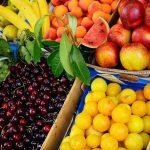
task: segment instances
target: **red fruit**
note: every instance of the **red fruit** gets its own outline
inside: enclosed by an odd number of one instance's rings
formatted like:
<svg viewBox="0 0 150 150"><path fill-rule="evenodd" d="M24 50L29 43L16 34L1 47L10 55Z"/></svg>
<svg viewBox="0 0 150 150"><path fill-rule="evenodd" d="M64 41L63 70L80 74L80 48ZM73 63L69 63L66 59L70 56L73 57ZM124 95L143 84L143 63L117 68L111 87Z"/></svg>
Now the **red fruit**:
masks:
<svg viewBox="0 0 150 150"><path fill-rule="evenodd" d="M141 26L135 29L132 34L132 41L136 43L137 42L141 43L146 47L149 49L150 49L150 27L145 25L144 25L142 26Z"/></svg>
<svg viewBox="0 0 150 150"><path fill-rule="evenodd" d="M145 9L145 20L144 21L146 25L150 26L150 4L149 2Z"/></svg>
<svg viewBox="0 0 150 150"><path fill-rule="evenodd" d="M132 0L128 2L127 2L124 4L122 9L120 13L120 18L123 25L126 29L132 29L136 27L144 22L145 10L143 4L137 0Z"/></svg>
<svg viewBox="0 0 150 150"><path fill-rule="evenodd" d="M102 67L107 68L111 68L115 67L118 63L119 57L119 52L116 44L112 42L106 42L96 49L96 55L95 53L96 61L98 64L99 65Z"/></svg>
<svg viewBox="0 0 150 150"><path fill-rule="evenodd" d="M149 62L147 68L149 71L150 69L150 50L149 52Z"/></svg>
<svg viewBox="0 0 150 150"><path fill-rule="evenodd" d="M57 32L55 28L50 27L47 32L45 38L48 39L55 40L56 38L57 33L56 35Z"/></svg>
<svg viewBox="0 0 150 150"><path fill-rule="evenodd" d="M51 129L51 125L47 124L43 127L43 131L45 134L49 134L48 133L50 130Z"/></svg>
<svg viewBox="0 0 150 150"><path fill-rule="evenodd" d="M121 12L123 7L124 7L124 5L130 0L121 0L121 2L119 4L118 8L119 16Z"/></svg>
<svg viewBox="0 0 150 150"><path fill-rule="evenodd" d="M139 43L127 43L129 44L125 44L122 48L120 52L120 60L123 67L128 70L136 71L145 69L148 65L149 61L149 54L147 49L143 44Z"/></svg>
<svg viewBox="0 0 150 150"><path fill-rule="evenodd" d="M124 28L122 24L115 24L110 30L109 34L108 35L108 41L113 42L119 46L122 47L124 44L129 43L131 36L131 32L128 30Z"/></svg>
<svg viewBox="0 0 150 150"><path fill-rule="evenodd" d="M148 2L148 0L137 0L140 2L144 5L145 8Z"/></svg>

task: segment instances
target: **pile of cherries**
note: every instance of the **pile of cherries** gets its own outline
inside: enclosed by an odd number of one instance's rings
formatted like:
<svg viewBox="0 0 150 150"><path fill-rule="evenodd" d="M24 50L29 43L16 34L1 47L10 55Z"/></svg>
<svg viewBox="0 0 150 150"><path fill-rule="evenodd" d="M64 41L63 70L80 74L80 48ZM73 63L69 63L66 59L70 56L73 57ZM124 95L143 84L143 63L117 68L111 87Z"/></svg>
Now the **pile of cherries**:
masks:
<svg viewBox="0 0 150 150"><path fill-rule="evenodd" d="M36 150L40 149L42 144L55 120L61 108L68 93L71 88L73 81L69 81L65 75L60 76L58 79L54 77L52 73L45 60L43 59L40 63L36 64L28 64L28 65L21 63L16 66L11 66L10 73L4 82L0 86L0 150Z"/></svg>

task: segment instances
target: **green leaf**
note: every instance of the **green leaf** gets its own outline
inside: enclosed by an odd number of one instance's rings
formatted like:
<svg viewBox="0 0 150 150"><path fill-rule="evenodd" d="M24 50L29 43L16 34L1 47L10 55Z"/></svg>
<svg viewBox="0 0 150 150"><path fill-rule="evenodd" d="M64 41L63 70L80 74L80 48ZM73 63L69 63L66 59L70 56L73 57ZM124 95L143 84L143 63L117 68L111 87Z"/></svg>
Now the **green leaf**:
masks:
<svg viewBox="0 0 150 150"><path fill-rule="evenodd" d="M60 43L59 45L59 43L52 40L42 40L42 44L45 46L47 46L55 50L58 50L59 48Z"/></svg>
<svg viewBox="0 0 150 150"><path fill-rule="evenodd" d="M34 47L35 41L26 40L26 47L31 55L33 59L34 53Z"/></svg>
<svg viewBox="0 0 150 150"><path fill-rule="evenodd" d="M35 40L33 54L33 59L34 63L36 63L40 61L41 55L42 52L40 42L39 44L38 40Z"/></svg>
<svg viewBox="0 0 150 150"><path fill-rule="evenodd" d="M90 85L90 74L85 62L81 53L79 49L74 45L73 44L71 51L71 55L70 55L71 57L70 58L72 63L72 67L75 75L76 76L83 82L87 85Z"/></svg>
<svg viewBox="0 0 150 150"><path fill-rule="evenodd" d="M10 44L5 40L1 38L0 39L0 52L12 52L10 49Z"/></svg>
<svg viewBox="0 0 150 150"><path fill-rule="evenodd" d="M61 40L59 50L59 54L61 63L65 71L72 76L74 76L70 60L70 54L72 45L68 37L67 38L67 34L64 32L62 37Z"/></svg>
<svg viewBox="0 0 150 150"><path fill-rule="evenodd" d="M62 74L63 70L64 70L62 65L60 61L59 52L60 51L56 50L52 52L48 57L47 62L50 67L51 65L52 71L55 77L58 77Z"/></svg>
<svg viewBox="0 0 150 150"><path fill-rule="evenodd" d="M75 35L77 25L77 21L76 17L68 14L65 15L68 17L69 21L69 25L72 30L73 36Z"/></svg>

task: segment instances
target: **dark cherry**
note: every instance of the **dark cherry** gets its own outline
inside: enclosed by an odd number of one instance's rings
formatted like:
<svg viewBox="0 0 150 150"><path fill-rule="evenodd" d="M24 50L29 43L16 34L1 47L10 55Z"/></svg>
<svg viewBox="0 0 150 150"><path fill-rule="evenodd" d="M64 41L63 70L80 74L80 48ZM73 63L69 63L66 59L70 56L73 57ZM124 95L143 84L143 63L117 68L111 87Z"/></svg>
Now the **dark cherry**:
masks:
<svg viewBox="0 0 150 150"><path fill-rule="evenodd" d="M21 118L19 122L21 124L19 125L26 126L28 122L26 118Z"/></svg>
<svg viewBox="0 0 150 150"><path fill-rule="evenodd" d="M40 82L44 81L43 80L43 77L40 75L37 76L37 81Z"/></svg>
<svg viewBox="0 0 150 150"><path fill-rule="evenodd" d="M19 125L18 128L20 132L20 133L24 133L26 130L25 126L21 125Z"/></svg>
<svg viewBox="0 0 150 150"><path fill-rule="evenodd" d="M7 102L11 99L5 96L3 99L4 102Z"/></svg>
<svg viewBox="0 0 150 150"><path fill-rule="evenodd" d="M11 118L13 116L13 112L10 110L9 109L6 113L6 116L7 118Z"/></svg>
<svg viewBox="0 0 150 150"><path fill-rule="evenodd" d="M13 135L13 139L16 141L20 141L22 139L22 135L20 133L16 133Z"/></svg>
<svg viewBox="0 0 150 150"><path fill-rule="evenodd" d="M40 111L41 111L41 114L45 116L46 114L47 116L48 110L48 109L44 107L42 107Z"/></svg>
<svg viewBox="0 0 150 150"><path fill-rule="evenodd" d="M1 117L0 118L0 125L4 124L5 123L5 119Z"/></svg>
<svg viewBox="0 0 150 150"><path fill-rule="evenodd" d="M31 94L29 98L32 100L35 100L37 97L37 95Z"/></svg>
<svg viewBox="0 0 150 150"><path fill-rule="evenodd" d="M38 125L36 126L42 127L44 125L44 121L42 120L38 120L36 124Z"/></svg>
<svg viewBox="0 0 150 150"><path fill-rule="evenodd" d="M37 112L36 108L31 108L30 107L29 112L31 116L35 116L37 113Z"/></svg>
<svg viewBox="0 0 150 150"><path fill-rule="evenodd" d="M27 98L24 94L22 97L21 95L21 101L24 102L28 99Z"/></svg>
<svg viewBox="0 0 150 150"><path fill-rule="evenodd" d="M65 92L62 86L59 86L57 90L58 90L57 93L59 94L63 94Z"/></svg>
<svg viewBox="0 0 150 150"><path fill-rule="evenodd" d="M30 92L31 92L35 89L31 86L33 85L29 85L28 89L26 89Z"/></svg>
<svg viewBox="0 0 150 150"><path fill-rule="evenodd" d="M44 78L48 78L49 77L48 73L45 72L43 75Z"/></svg>
<svg viewBox="0 0 150 150"><path fill-rule="evenodd" d="M47 66L48 65L44 62L43 61L40 65L44 70Z"/></svg>
<svg viewBox="0 0 150 150"><path fill-rule="evenodd" d="M47 124L43 127L43 133L48 134L49 130L50 132L51 126L52 125Z"/></svg>
<svg viewBox="0 0 150 150"><path fill-rule="evenodd" d="M41 103L39 103L43 106L47 105L48 103L48 101L46 100L41 100Z"/></svg>
<svg viewBox="0 0 150 150"><path fill-rule="evenodd" d="M23 105L23 102L19 100L17 102L16 100L16 104L19 108L20 107Z"/></svg>
<svg viewBox="0 0 150 150"><path fill-rule="evenodd" d="M49 79L44 79L43 83L46 85L50 83Z"/></svg>
<svg viewBox="0 0 150 150"><path fill-rule="evenodd" d="M11 120L12 123L16 123L16 125L19 121L19 117L14 115Z"/></svg>
<svg viewBox="0 0 150 150"><path fill-rule="evenodd" d="M8 137L6 134L1 134L1 139L3 142L7 141Z"/></svg>
<svg viewBox="0 0 150 150"><path fill-rule="evenodd" d="M17 133L18 131L16 126L12 126L9 128L9 132L12 133Z"/></svg>
<svg viewBox="0 0 150 150"><path fill-rule="evenodd" d="M22 150L24 147L24 146L23 142L19 141L18 140L15 144L17 149L18 149Z"/></svg>
<svg viewBox="0 0 150 150"><path fill-rule="evenodd" d="M4 143L4 148L7 150L11 150L13 145L12 142L8 141Z"/></svg>
<svg viewBox="0 0 150 150"><path fill-rule="evenodd" d="M43 97L45 100L50 100L50 96L48 94L44 94Z"/></svg>
<svg viewBox="0 0 150 150"><path fill-rule="evenodd" d="M17 108L17 106L16 105L12 105L10 108L10 109L13 113Z"/></svg>
<svg viewBox="0 0 150 150"><path fill-rule="evenodd" d="M18 108L20 109L17 109L16 114L19 115L23 115L23 113L24 113L22 109Z"/></svg>
<svg viewBox="0 0 150 150"><path fill-rule="evenodd" d="M23 91L21 89L17 89L15 92L17 96L22 96L23 95Z"/></svg>
<svg viewBox="0 0 150 150"><path fill-rule="evenodd" d="M1 109L8 110L9 108L9 106L7 102L3 102L1 107L3 108Z"/></svg>
<svg viewBox="0 0 150 150"><path fill-rule="evenodd" d="M40 105L42 100L39 98L37 100L36 98L36 102L39 106Z"/></svg>

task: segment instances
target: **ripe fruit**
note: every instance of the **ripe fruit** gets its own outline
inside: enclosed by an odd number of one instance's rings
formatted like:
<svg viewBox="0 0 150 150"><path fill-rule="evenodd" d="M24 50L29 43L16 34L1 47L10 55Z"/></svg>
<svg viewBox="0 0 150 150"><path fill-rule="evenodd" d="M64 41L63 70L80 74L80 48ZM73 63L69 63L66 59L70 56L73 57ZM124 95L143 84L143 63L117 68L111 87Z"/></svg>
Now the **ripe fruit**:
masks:
<svg viewBox="0 0 150 150"><path fill-rule="evenodd" d="M72 136L70 142L70 144L73 150L74 148L74 150L77 149L83 149L86 145L86 140L84 136L82 135L75 135L77 136Z"/></svg>
<svg viewBox="0 0 150 150"><path fill-rule="evenodd" d="M99 66L106 68L111 68L115 67L118 63L119 57L119 52L116 44L111 42L106 42L96 49L95 58L96 58L96 62L97 62Z"/></svg>
<svg viewBox="0 0 150 150"><path fill-rule="evenodd" d="M150 116L145 116L143 117L144 125L144 132L149 133L150 133Z"/></svg>
<svg viewBox="0 0 150 150"><path fill-rule="evenodd" d="M123 25L126 29L132 29L143 23L145 14L145 12L143 4L137 0L132 0L130 1L129 1L124 4L120 13L120 17Z"/></svg>
<svg viewBox="0 0 150 150"><path fill-rule="evenodd" d="M76 38L80 38L84 37L87 32L86 28L83 26L77 26L77 28L75 34Z"/></svg>
<svg viewBox="0 0 150 150"><path fill-rule="evenodd" d="M128 70L134 70L136 71L145 69L148 65L149 61L149 57L148 50L147 51L146 47L139 43L129 43L131 44L126 44L121 48L120 55L120 60L123 67Z"/></svg>
<svg viewBox="0 0 150 150"><path fill-rule="evenodd" d="M150 4L148 3L145 9L145 20L144 21L145 25L150 26Z"/></svg>
<svg viewBox="0 0 150 150"><path fill-rule="evenodd" d="M64 142L66 143L62 143L60 146L60 150L72 150L71 144L68 142Z"/></svg>
<svg viewBox="0 0 150 150"><path fill-rule="evenodd" d="M135 133L139 133L143 131L144 127L144 123L142 119L143 118L139 118L141 117L135 115L131 115L131 116L127 124L128 126L129 132Z"/></svg>
<svg viewBox="0 0 150 150"><path fill-rule="evenodd" d="M145 114L150 115L150 101L149 101L146 103L147 107L147 113Z"/></svg>
<svg viewBox="0 0 150 150"><path fill-rule="evenodd" d="M84 135L84 130L80 129L77 125L73 125L71 129L70 136L71 137L77 135Z"/></svg>
<svg viewBox="0 0 150 150"><path fill-rule="evenodd" d="M79 0L79 4L80 8L84 11L87 11L88 10L88 6L94 1L92 0Z"/></svg>
<svg viewBox="0 0 150 150"><path fill-rule="evenodd" d="M93 23L93 21L88 17L84 17L81 22L81 26L83 26L88 30L92 27Z"/></svg>
<svg viewBox="0 0 150 150"><path fill-rule="evenodd" d="M120 47L121 47L125 44L129 43L131 38L131 31L124 28L122 24L116 24L112 26L108 35L108 41L113 42L119 46Z"/></svg>
<svg viewBox="0 0 150 150"><path fill-rule="evenodd" d="M55 40L56 38L57 32L55 28L51 27L47 30L47 32L45 38L48 39Z"/></svg>
<svg viewBox="0 0 150 150"><path fill-rule="evenodd" d="M134 90L127 88L123 90L122 90L119 97L120 101L122 101L124 103L128 104L132 104L136 99L136 94Z"/></svg>
<svg viewBox="0 0 150 150"><path fill-rule="evenodd" d="M94 79L94 80L91 84L91 90L94 91L101 91L106 92L107 88L107 84L106 81L102 78L98 78Z"/></svg>
<svg viewBox="0 0 150 150"><path fill-rule="evenodd" d="M141 150L143 147L143 142L142 138L139 134L135 133L130 133L126 139L125 139L124 143L126 148L130 150Z"/></svg>
<svg viewBox="0 0 150 150"><path fill-rule="evenodd" d="M110 136L106 137L102 139L101 140L101 144L100 145L103 150L117 150L118 146L118 141L114 138Z"/></svg>
<svg viewBox="0 0 150 150"><path fill-rule="evenodd" d="M136 99L139 100L146 102L146 97L145 99L143 90L136 90Z"/></svg>
<svg viewBox="0 0 150 150"><path fill-rule="evenodd" d="M93 128L98 131L100 132L104 132L108 130L110 126L110 121L109 117L105 116L101 114L99 114L95 116L93 120Z"/></svg>
<svg viewBox="0 0 150 150"><path fill-rule="evenodd" d="M117 105L110 99L112 98L106 97L104 98L100 100L99 99L98 105L98 109L101 114L108 116L110 116L112 111L115 107Z"/></svg>
<svg viewBox="0 0 150 150"><path fill-rule="evenodd" d="M105 97L106 97L106 96L105 92L100 90L95 90L97 91L93 91L92 94L92 100L96 102L97 102Z"/></svg>
<svg viewBox="0 0 150 150"><path fill-rule="evenodd" d="M109 83L107 87L107 88L106 94L109 96L117 96L121 91L121 86L117 83Z"/></svg>
<svg viewBox="0 0 150 150"><path fill-rule="evenodd" d="M140 117L142 117L146 114L148 109L146 103L142 101L138 100L136 101L132 104L131 109L133 114L136 115Z"/></svg>
<svg viewBox="0 0 150 150"><path fill-rule="evenodd" d="M150 48L150 37L149 39L150 35L150 30L149 26L143 25L141 26L136 28L132 33L132 42L138 43L138 42L142 44L148 49Z"/></svg>
<svg viewBox="0 0 150 150"><path fill-rule="evenodd" d="M65 15L68 11L67 7L66 7L63 5L59 5L55 7L54 8L54 12L53 10L54 14L55 15L58 17L60 17L64 16L64 13Z"/></svg>
<svg viewBox="0 0 150 150"><path fill-rule="evenodd" d="M142 137L143 143L143 148L146 149L150 140L150 138L149 134L145 133L146 132L141 132L140 135Z"/></svg>
<svg viewBox="0 0 150 150"><path fill-rule="evenodd" d="M78 114L75 119L75 124L81 129L88 129L91 125L92 121L91 116L83 112L79 114Z"/></svg>
<svg viewBox="0 0 150 150"><path fill-rule="evenodd" d="M148 84L144 86L144 95L146 99L150 100L150 83L148 83Z"/></svg>
<svg viewBox="0 0 150 150"><path fill-rule="evenodd" d="M94 134L91 134L87 136L86 141L87 145L91 148L97 148L100 144L100 137L99 136Z"/></svg>
<svg viewBox="0 0 150 150"><path fill-rule="evenodd" d="M118 105L113 109L112 114L112 118L115 122L122 123L127 123L129 121L131 114L131 110L129 106L130 105L124 104L120 104Z"/></svg>

